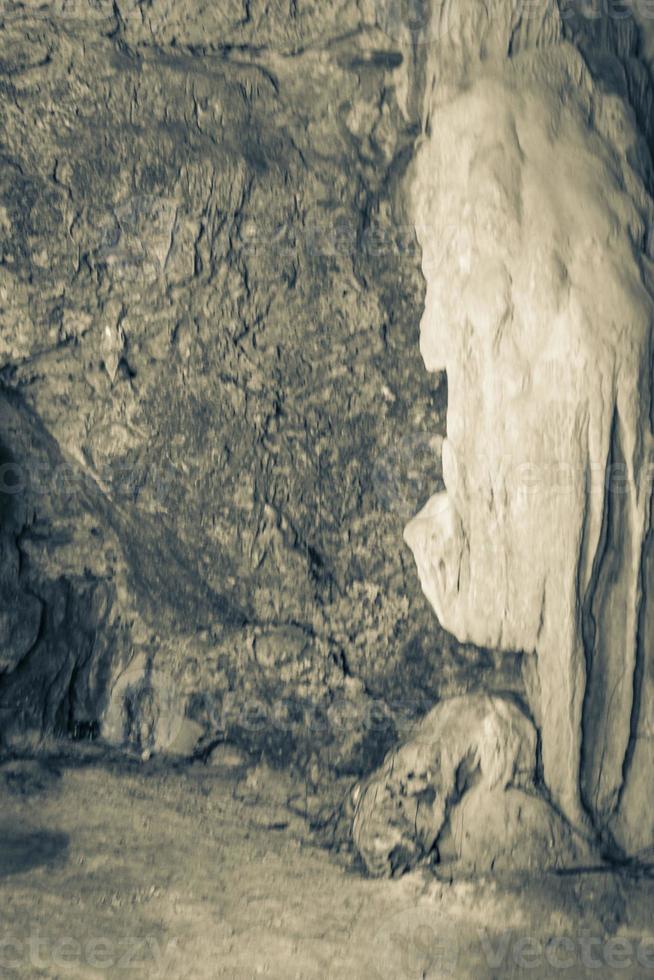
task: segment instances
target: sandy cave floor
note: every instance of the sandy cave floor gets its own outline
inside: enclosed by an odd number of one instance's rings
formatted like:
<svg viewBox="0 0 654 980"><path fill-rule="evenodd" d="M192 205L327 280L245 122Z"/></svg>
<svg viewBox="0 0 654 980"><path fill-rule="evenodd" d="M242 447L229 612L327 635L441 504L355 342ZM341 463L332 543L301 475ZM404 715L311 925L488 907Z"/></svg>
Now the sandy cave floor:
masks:
<svg viewBox="0 0 654 980"><path fill-rule="evenodd" d="M654 976L654 879L632 873L584 873L535 879L503 878L448 882L425 870L394 881L365 879L347 851L327 850L302 814L304 785L261 764L253 766L226 748L211 765L127 761L92 746L0 763L0 908L0 975L4 978L85 978L123 976L181 978L392 978L410 980L451 976L465 978Z"/></svg>

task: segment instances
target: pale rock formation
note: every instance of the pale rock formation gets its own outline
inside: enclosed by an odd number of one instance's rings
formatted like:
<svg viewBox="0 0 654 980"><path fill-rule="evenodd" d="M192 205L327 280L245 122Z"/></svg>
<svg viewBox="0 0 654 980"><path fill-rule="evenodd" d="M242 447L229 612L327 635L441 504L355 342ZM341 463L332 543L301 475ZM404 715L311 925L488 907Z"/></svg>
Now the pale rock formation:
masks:
<svg viewBox="0 0 654 980"><path fill-rule="evenodd" d="M537 652L529 699L543 734L544 776L556 800L573 822L583 824L584 805L603 828L616 818L630 740L637 664L643 547L649 526L650 488L644 472L650 448L650 298L638 249L646 237L651 205L637 176L624 162L638 151L637 133L622 102L601 108L613 114L614 144L590 127L596 96L578 54L565 46L557 57L479 81L472 90L434 113L434 132L448 131L448 142L435 138L424 143L416 169L415 196L428 290L420 345L428 370L446 369L449 383L448 433L443 450L445 493L434 496L404 533L416 557L423 587L442 624L459 639L485 646Z"/></svg>
<svg viewBox="0 0 654 980"><path fill-rule="evenodd" d="M516 866L531 867L558 866L587 859L593 855L582 838L575 836L561 816L537 793L537 755L536 732L529 718L513 703L501 697L474 695L444 700L423 719L410 742L388 754L382 766L366 786L355 791L356 811L352 836L370 872L380 875L399 872L431 853L440 863L471 871L486 871Z"/></svg>
<svg viewBox="0 0 654 980"><path fill-rule="evenodd" d="M444 492L434 495L404 532L416 560L422 586L441 623L457 640L500 650L523 651L528 700L541 740L543 778L553 804L578 831L601 842L606 853L644 857L654 845L654 728L651 512L652 404L651 265L647 253L652 217L650 154L626 95L626 77L639 77L636 70L607 55L611 72L598 84L579 49L562 39L568 31L543 24L529 42L544 48L466 71L482 34L454 24L445 51L434 57L425 136L416 157L410 191L427 287L420 348L428 371L447 371L449 401L443 455ZM494 790L485 782L474 788L479 808L459 806L474 827L477 862L497 833L514 866L534 865L542 860L539 838L551 818L532 810L534 847L530 854L512 816L519 804L503 796L507 824L484 817ZM403 778L389 759L359 804L355 837L370 869L380 871L374 824L391 817L387 798ZM445 724L446 706L441 704L428 754L458 753L459 733ZM630 34L613 26L613 49L628 61ZM519 735L531 748L535 734L526 720ZM453 58L455 85L439 84ZM452 788L445 780L444 795L435 784L441 810ZM492 37L507 36L509 25L496 24ZM457 707L464 717L473 707L464 701Z"/></svg>

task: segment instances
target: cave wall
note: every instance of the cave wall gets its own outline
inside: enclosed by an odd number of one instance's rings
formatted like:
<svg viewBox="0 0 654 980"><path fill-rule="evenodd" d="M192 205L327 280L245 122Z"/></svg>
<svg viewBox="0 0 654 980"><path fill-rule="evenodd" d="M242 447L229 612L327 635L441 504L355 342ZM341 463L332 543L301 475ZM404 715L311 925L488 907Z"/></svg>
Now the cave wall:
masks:
<svg viewBox="0 0 654 980"><path fill-rule="evenodd" d="M520 650L503 655L457 642L440 628L423 596L401 529L442 482L441 454L448 386L444 374L427 375L417 353L425 289L420 251L403 197L403 183L435 86L446 96L480 60L516 58L529 49L572 41L634 107L646 129L651 96L636 25L561 13L558 5L355 2L231 2L34 0L4 5L0 21L0 439L3 449L1 720L5 741L27 731L103 737L144 750L173 748L187 718L201 746L222 731L277 760L312 758L342 772L370 769L409 720L442 696L482 689L524 693Z"/></svg>
<svg viewBox="0 0 654 980"><path fill-rule="evenodd" d="M434 622L401 539L402 525L441 481L439 448L447 394L443 377L426 377L416 353L424 288L417 245L397 192L420 125L425 49L415 43L419 24L381 13L379 4L119 2L5 3L0 20L0 359L3 473L3 646L0 683L3 737L8 741L27 731L103 737L144 750L171 748L189 718L199 745L223 731L278 760L315 756L337 770L360 771L374 764L405 722L440 696L482 686L521 689L517 660L456 644Z"/></svg>

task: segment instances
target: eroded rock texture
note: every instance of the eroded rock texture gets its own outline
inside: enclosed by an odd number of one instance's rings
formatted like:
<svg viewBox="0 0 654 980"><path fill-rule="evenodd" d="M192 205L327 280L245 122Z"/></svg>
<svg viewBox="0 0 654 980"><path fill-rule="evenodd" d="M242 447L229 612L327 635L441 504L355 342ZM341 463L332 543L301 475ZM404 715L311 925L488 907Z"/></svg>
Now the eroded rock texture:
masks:
<svg viewBox="0 0 654 980"><path fill-rule="evenodd" d="M0 15L0 438L3 449L0 701L5 739L26 730L123 739L144 752L163 749L199 725L201 745L223 733L278 760L294 758L357 774L380 761L404 718L426 710L439 695L488 686L521 688L514 656L501 659L457 644L436 628L400 539L403 525L440 481L437 434L444 429L445 385L426 375L416 356L423 285L413 227L391 205L419 128L422 63L401 20L382 18L377 3L218 3L59 1L2 4Z"/></svg>
<svg viewBox="0 0 654 980"><path fill-rule="evenodd" d="M458 702L472 729L460 734L463 756L484 759L487 721L502 744L506 717L525 742L500 748L511 771L525 752L527 784L484 776L451 810L453 763L443 772L447 820L437 805L413 857L432 844L466 866L485 866L480 853L508 863L526 805L536 850L513 849L522 864L566 857L568 831L540 797L540 766L555 803L576 826L636 854L652 844L651 675L648 575L649 492L641 479L650 450L649 268L651 88L632 19L591 18L556 4L432 4L431 17L412 23L394 3L348 0L332 3L57 0L4 4L0 13L0 440L1 444L0 705L3 738L51 731L127 742L142 751L188 751L224 735L279 759L356 774L378 763L406 720L444 695L524 689L515 669L524 655L527 696L543 747L525 713L508 700ZM428 368L449 373L448 434L438 463L446 396L443 373L428 378L415 357L424 292L414 231L395 199L424 122L428 124L411 181L428 293L421 341ZM399 540L402 527L444 475L447 494L433 498L407 531L427 596L460 646L436 628ZM446 705L424 725L434 744L451 726ZM476 825L477 792L493 799L494 824ZM516 830L498 841L501 820Z"/></svg>
<svg viewBox="0 0 654 980"><path fill-rule="evenodd" d="M416 559L423 588L442 625L462 641L525 652L528 701L541 737L543 777L554 804L574 828L620 853L646 857L654 848L653 796L651 591L652 301L650 246L653 211L650 151L638 122L652 102L645 76L635 67L636 34L633 22L593 31L550 8L551 17L531 20L532 31L511 18L455 22L448 57L433 59L435 84L428 98L428 130L417 157L411 185L427 290L420 346L428 371L448 371L447 437L443 446L444 491L435 495L404 532ZM500 834L500 849L513 835L515 866L543 860L536 831L532 855L511 820L485 828L485 807L467 810L482 859L484 839ZM470 67L464 56L486 31L493 44L483 66ZM379 776L384 794L397 794L400 774L391 760ZM439 814L452 808L452 772L442 785L434 783ZM433 731L438 755L459 744L445 725ZM375 840L374 821L360 804L365 853ZM535 733L527 721L520 737L531 747ZM533 826L548 827L545 803ZM517 54L513 42L519 27L525 39ZM507 731L505 752L514 759L512 736ZM392 850L387 839L380 847L386 861ZM490 800L491 786L474 791ZM460 863L470 860L459 847Z"/></svg>
<svg viewBox="0 0 654 980"><path fill-rule="evenodd" d="M424 857L431 857L445 872L450 866L458 871L483 872L519 867L527 870L547 867L558 868L593 860L593 850L538 793L537 737L533 724L519 706L502 697L471 695L444 700L421 721L412 739L388 755L383 764L366 785L356 791L356 812L353 828L354 841L371 873L380 875L400 873Z"/></svg>

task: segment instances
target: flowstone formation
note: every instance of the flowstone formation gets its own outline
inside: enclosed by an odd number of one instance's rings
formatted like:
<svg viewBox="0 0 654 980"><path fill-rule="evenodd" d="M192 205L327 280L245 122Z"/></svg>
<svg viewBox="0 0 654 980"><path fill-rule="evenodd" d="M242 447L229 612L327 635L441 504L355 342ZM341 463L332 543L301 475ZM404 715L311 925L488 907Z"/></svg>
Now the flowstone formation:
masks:
<svg viewBox="0 0 654 980"><path fill-rule="evenodd" d="M552 44L480 66L460 87L435 87L429 101L428 125L412 170L411 193L427 288L420 347L428 371L447 371L449 401L443 455L444 492L436 493L405 530L425 594L441 622L458 640L496 649L522 651L530 720L508 702L465 698L437 705L408 745L389 755L380 771L360 790L354 837L370 871L388 873L447 843L448 860L460 868L559 866L578 862L581 853L647 859L654 849L654 674L653 561L651 542L652 372L652 286L649 248L653 215L650 152L637 123L638 98L629 99L621 60L604 52L604 73L594 74L582 53L562 35Z"/></svg>

